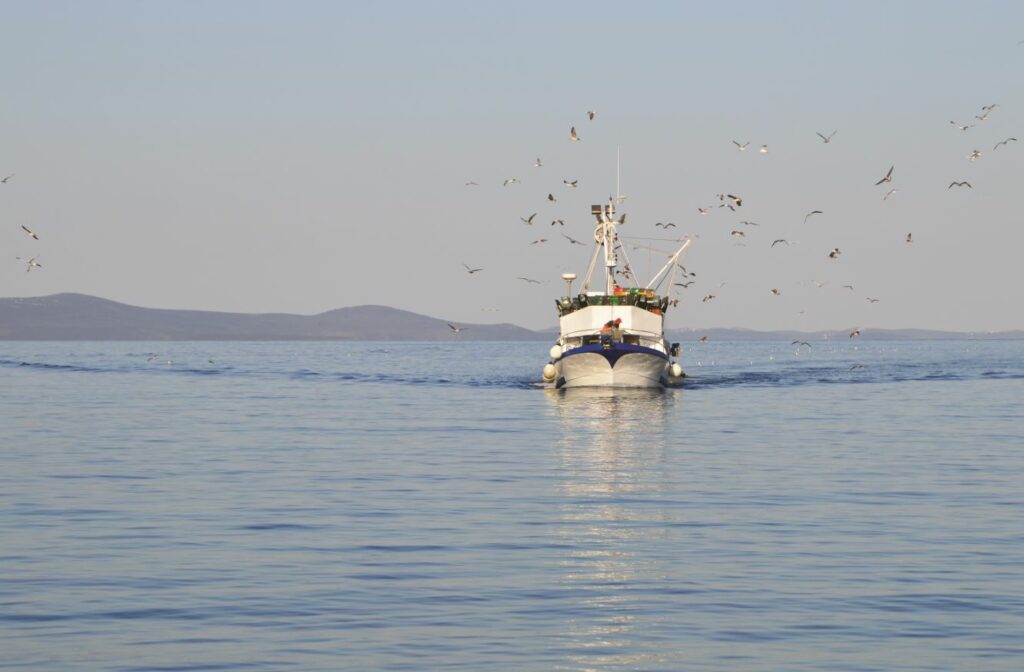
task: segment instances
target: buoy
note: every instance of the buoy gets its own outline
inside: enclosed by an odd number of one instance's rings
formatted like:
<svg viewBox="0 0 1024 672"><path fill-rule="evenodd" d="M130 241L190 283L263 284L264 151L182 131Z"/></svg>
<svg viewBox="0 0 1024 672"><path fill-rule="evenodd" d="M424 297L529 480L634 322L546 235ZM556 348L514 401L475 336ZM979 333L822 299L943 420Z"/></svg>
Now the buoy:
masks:
<svg viewBox="0 0 1024 672"><path fill-rule="evenodd" d="M551 359L556 359L560 358L562 354L561 346L557 345L552 346L549 351L549 355Z"/></svg>
<svg viewBox="0 0 1024 672"><path fill-rule="evenodd" d="M678 363L672 363L669 368L669 372L672 377L683 377L684 373L681 367Z"/></svg>
<svg viewBox="0 0 1024 672"><path fill-rule="evenodd" d="M544 381L549 382L553 381L556 375L556 367L552 364L548 363L543 367L542 374Z"/></svg>

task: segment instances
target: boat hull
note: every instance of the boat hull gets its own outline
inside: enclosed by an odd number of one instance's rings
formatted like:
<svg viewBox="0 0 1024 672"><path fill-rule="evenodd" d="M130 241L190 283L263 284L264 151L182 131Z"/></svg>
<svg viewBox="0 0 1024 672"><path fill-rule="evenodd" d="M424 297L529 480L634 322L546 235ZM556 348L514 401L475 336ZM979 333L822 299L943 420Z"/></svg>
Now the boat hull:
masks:
<svg viewBox="0 0 1024 672"><path fill-rule="evenodd" d="M637 347L625 349L620 345L612 348L586 347L571 351L554 363L556 371L554 386L558 388L589 387L625 387L640 388L661 387L668 383L668 358L657 350Z"/></svg>

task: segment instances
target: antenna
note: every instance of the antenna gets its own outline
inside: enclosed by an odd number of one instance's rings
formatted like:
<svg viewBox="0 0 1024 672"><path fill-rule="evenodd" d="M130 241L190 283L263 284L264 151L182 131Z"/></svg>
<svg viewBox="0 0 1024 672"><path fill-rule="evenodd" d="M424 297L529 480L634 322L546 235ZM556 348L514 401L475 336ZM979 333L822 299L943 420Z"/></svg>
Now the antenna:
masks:
<svg viewBox="0 0 1024 672"><path fill-rule="evenodd" d="M618 203L621 196L620 183L620 149L617 145L616 160L616 200Z"/></svg>

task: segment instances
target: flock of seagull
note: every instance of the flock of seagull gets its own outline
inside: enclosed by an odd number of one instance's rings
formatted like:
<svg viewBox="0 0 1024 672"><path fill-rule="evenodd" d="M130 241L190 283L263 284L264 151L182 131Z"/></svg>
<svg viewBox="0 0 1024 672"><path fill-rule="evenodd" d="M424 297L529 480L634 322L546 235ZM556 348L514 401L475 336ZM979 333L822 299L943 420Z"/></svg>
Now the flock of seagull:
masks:
<svg viewBox="0 0 1024 672"><path fill-rule="evenodd" d="M724 192L715 195L719 203L697 207L698 216L704 217L721 208L736 212L744 205L743 196L732 193ZM877 187L885 187L881 199L886 202L900 190L893 184L897 173L895 165L891 165L873 184ZM982 106L974 122L965 124L954 121L948 122L962 133L967 133L979 123L986 122L1000 105L995 103ZM838 128L829 133L814 132L823 145L831 145L839 132ZM967 179L952 180L945 189L975 188ZM683 291L695 283L687 277L695 277L696 273L689 273L680 265L684 272L684 282L673 283ZM826 260L837 261L843 253L839 247L833 247L824 253ZM535 212L519 218L525 226L535 226L540 212ZM576 124L569 128L568 140L574 143L583 142ZM996 151L1018 141L1012 136L996 142L991 151ZM678 227L676 223L667 221L658 221L653 226L665 232ZM825 214L823 210L813 208L803 216L803 225L813 218ZM747 239L747 231L741 228L730 230L730 235L739 241ZM752 143L731 140L737 152L745 152ZM965 157L972 163L978 161L984 153L979 149L975 149ZM560 235L572 245L586 245L581 241L560 230ZM521 184L519 177L509 177L502 182L502 187L510 187ZM779 245L789 246L791 242L785 238L774 238L768 248L774 248ZM573 189L578 187L579 179L562 179L563 186ZM627 262L619 273L628 279L635 279ZM472 275L484 270L464 263L465 272ZM548 243L550 238L540 237L530 241L530 246ZM742 220L738 223L744 227L760 226L756 221ZM717 298L714 293L705 293L701 301L707 303ZM533 284L541 284L540 280L519 276L518 280ZM565 227L565 221L561 219L552 219L550 226ZM915 241L912 232L907 232L903 240L908 245ZM558 202L555 193L548 193L546 199L548 203ZM758 150L758 154L768 154L768 144L761 144ZM781 290L777 287L768 289L773 297L781 296ZM535 168L544 168L544 163L539 156L533 164ZM860 329L856 329L848 334L851 339L860 335ZM870 304L878 303L880 299L876 297L865 297ZM591 122L595 119L596 113L588 110L587 117ZM811 347L806 341L794 341L794 345ZM468 181L465 186L480 186L474 181ZM455 334L462 329L448 324ZM814 281L820 289L827 283ZM677 305L680 299L672 299L672 305ZM618 196L618 202L622 202L626 197ZM843 285L848 289L853 290L853 285ZM700 342L707 342L705 336Z"/></svg>
<svg viewBox="0 0 1024 672"><path fill-rule="evenodd" d="M26 272L30 272L35 268L42 268L42 266L38 261L38 256L24 257L16 255L15 260L25 264L26 268ZM23 232L32 240L39 241L39 237L37 233L23 224L19 226ZM7 185L15 175L13 172L0 179L0 185Z"/></svg>

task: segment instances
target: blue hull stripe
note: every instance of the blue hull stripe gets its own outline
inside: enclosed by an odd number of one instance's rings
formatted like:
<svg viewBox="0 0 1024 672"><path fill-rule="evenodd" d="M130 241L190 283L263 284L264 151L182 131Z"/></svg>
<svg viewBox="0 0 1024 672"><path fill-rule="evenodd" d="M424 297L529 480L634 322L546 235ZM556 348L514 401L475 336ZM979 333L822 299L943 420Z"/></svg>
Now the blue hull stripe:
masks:
<svg viewBox="0 0 1024 672"><path fill-rule="evenodd" d="M598 354L604 357L608 360L610 367L614 367L619 358L625 355L635 353L658 357L665 360L669 359L667 354L655 349L637 345L624 343L618 343L606 350L601 344L584 345L573 349L565 353L558 361L579 354L589 353Z"/></svg>

